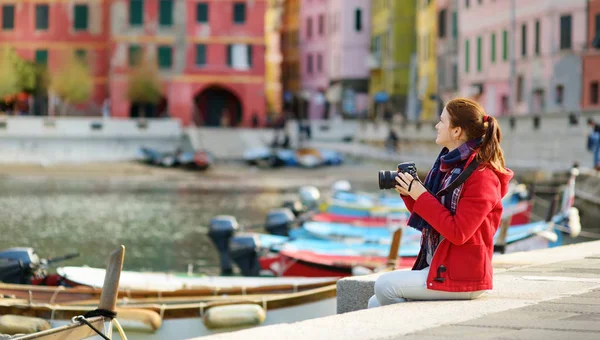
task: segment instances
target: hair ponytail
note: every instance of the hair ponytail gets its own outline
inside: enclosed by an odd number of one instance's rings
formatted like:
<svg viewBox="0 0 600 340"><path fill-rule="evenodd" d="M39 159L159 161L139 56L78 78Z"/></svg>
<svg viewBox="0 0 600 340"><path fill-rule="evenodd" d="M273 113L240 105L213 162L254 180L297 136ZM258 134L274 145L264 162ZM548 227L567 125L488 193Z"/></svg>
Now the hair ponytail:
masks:
<svg viewBox="0 0 600 340"><path fill-rule="evenodd" d="M483 124L485 131L481 145L478 151L477 157L480 162L488 165L495 170L501 172L507 172L505 165L505 161L502 149L501 150L500 144L502 137L498 122L493 116L485 116Z"/></svg>
<svg viewBox="0 0 600 340"><path fill-rule="evenodd" d="M477 158L481 163L490 167L499 172L506 173L509 171L505 168L505 159L500 144L502 138L500 128L497 120L492 116L486 115L485 111L481 105L473 100L465 98L456 98L447 103L446 108L451 120L451 126L462 128L468 139L482 138L482 143L477 153Z"/></svg>

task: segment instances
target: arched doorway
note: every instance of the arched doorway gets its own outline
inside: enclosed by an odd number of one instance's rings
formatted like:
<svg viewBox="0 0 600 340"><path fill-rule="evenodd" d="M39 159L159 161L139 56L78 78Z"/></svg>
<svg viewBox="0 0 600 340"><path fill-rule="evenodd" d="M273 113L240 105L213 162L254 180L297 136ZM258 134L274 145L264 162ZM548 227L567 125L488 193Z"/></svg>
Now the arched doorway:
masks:
<svg viewBox="0 0 600 340"><path fill-rule="evenodd" d="M212 86L199 93L195 98L195 102L198 116L196 122L198 125L209 126L238 126L242 120L242 106L238 97L230 91L218 86Z"/></svg>

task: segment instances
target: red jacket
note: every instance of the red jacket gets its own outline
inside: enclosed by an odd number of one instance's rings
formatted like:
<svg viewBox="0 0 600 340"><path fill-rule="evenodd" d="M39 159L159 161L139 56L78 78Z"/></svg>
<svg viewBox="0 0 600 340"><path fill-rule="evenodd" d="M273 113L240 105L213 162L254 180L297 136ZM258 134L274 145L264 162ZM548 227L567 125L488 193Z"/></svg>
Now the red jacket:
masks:
<svg viewBox="0 0 600 340"><path fill-rule="evenodd" d="M492 289L493 273L491 261L493 256L494 236L500 224L503 208L501 202L502 198L507 192L509 182L514 175L510 170L505 174L497 172L490 168L480 165L463 184L455 215L454 215L431 194L427 192L423 194L415 201L410 196L402 197L410 211L418 214L444 237L435 252L431 262L429 274L427 280L427 288L435 290L454 292L467 292Z"/></svg>

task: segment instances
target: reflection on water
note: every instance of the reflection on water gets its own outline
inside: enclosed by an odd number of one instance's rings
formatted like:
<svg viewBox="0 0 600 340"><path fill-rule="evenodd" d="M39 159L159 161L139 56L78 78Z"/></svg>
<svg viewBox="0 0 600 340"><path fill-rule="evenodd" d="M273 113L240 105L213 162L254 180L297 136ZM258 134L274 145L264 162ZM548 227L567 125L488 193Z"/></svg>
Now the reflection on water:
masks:
<svg viewBox="0 0 600 340"><path fill-rule="evenodd" d="M61 264L104 267L107 256L115 246L122 244L127 247L124 267L128 270L186 271L188 264L194 264L195 271L218 273L217 255L206 234L208 222L215 215L226 214L235 215L240 223L261 223L268 210L280 205L285 196L278 193L214 193L186 192L175 190L150 190L108 189L106 184L88 181L79 183L64 180L40 181L0 180L0 226L3 236L0 240L0 248L20 246L33 247L43 257L57 256L73 252L80 252L80 257Z"/></svg>

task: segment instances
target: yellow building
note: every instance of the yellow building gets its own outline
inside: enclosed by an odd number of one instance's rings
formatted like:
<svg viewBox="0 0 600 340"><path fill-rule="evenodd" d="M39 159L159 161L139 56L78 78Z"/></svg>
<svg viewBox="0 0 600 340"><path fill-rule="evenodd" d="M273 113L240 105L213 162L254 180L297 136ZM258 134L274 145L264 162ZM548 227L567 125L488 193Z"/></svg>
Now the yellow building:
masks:
<svg viewBox="0 0 600 340"><path fill-rule="evenodd" d="M282 57L280 45L281 24L283 9L283 0L268 0L268 4L265 15L265 93L267 104L267 114L272 118L281 112L282 106L281 104L282 100L281 68Z"/></svg>
<svg viewBox="0 0 600 340"><path fill-rule="evenodd" d="M381 116L384 109L393 112L405 112L410 88L410 60L416 49L415 24L416 9L414 0L397 0L393 1L381 0L373 0L371 13L372 17L371 24L371 53L369 58L370 78L369 92L373 103L371 113Z"/></svg>
<svg viewBox="0 0 600 340"><path fill-rule="evenodd" d="M417 93L420 104L420 120L432 120L437 118L438 111L436 98L437 92L437 55L436 51L438 27L437 22L437 17L436 0L417 0L417 63L418 67L417 76Z"/></svg>

